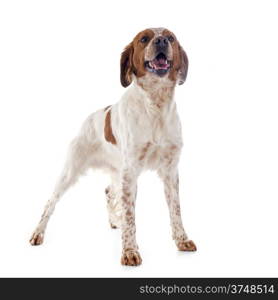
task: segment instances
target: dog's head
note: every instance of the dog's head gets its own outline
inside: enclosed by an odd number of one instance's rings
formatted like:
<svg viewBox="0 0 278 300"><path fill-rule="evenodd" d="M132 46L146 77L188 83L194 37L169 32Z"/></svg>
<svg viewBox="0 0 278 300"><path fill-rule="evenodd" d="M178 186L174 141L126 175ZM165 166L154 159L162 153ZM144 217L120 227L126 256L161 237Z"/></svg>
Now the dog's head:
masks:
<svg viewBox="0 0 278 300"><path fill-rule="evenodd" d="M188 59L186 54L173 33L167 29L163 28L150 28L138 33L133 40L124 50L121 56L121 84L125 87L129 86L132 81L133 74L138 77L142 77L150 73L152 76L163 77L168 76L169 79L180 84L184 83L187 75L188 65Z"/></svg>

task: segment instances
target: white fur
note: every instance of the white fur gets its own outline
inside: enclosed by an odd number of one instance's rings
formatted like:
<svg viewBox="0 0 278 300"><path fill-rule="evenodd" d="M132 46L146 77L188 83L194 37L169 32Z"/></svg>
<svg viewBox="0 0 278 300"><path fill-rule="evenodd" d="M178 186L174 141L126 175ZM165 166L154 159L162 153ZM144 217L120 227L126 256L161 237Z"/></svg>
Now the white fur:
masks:
<svg viewBox="0 0 278 300"><path fill-rule="evenodd" d="M137 185L137 178L143 170L149 169L156 170L164 183L166 197L170 213L173 237L177 244L187 242L188 238L183 228L180 212L178 188L178 175L177 166L182 145L181 125L173 95L175 84L169 80L167 76L161 78L149 73L142 78L133 77L133 83L126 91L120 101L107 110L101 109L90 115L84 123L78 135L72 142L70 146L65 166L52 195L46 206L41 219L31 239L31 245L41 244L48 221L58 201L70 186L75 183L79 176L89 168L100 168L108 172L111 177L111 184L107 190L107 202L110 222L113 226L122 227L123 253L127 260L133 259L136 265L141 263L135 236L134 210ZM105 117L109 110L111 111L111 127L117 143L114 145L106 140L104 134ZM159 96L162 87L169 87L169 93L162 105L158 106L159 97L151 96L155 94ZM143 90L142 85L143 83L147 88ZM148 85L151 92L153 93L148 93Z"/></svg>

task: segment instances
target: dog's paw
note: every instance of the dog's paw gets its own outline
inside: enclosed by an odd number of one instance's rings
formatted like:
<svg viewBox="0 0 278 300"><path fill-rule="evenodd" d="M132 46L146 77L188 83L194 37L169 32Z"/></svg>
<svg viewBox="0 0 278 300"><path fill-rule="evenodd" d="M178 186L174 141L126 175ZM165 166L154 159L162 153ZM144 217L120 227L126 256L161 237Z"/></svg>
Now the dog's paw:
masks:
<svg viewBox="0 0 278 300"><path fill-rule="evenodd" d="M39 233L35 232L32 236L30 240L30 244L33 246L40 245L42 244L44 239L44 235L43 233Z"/></svg>
<svg viewBox="0 0 278 300"><path fill-rule="evenodd" d="M197 247L196 246L192 240L188 240L186 241L181 241L177 242L177 246L179 251L197 251Z"/></svg>
<svg viewBox="0 0 278 300"><path fill-rule="evenodd" d="M121 259L121 263L122 265L133 266L137 266L141 264L142 262L141 256L140 255L138 251L131 249L127 249L125 250L124 251Z"/></svg>

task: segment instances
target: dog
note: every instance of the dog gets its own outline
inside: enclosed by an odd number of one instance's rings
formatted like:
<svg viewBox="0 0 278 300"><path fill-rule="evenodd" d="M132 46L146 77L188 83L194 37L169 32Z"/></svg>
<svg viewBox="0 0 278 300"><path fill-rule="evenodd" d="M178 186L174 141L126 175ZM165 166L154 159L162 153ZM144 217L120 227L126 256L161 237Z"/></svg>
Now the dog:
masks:
<svg viewBox="0 0 278 300"><path fill-rule="evenodd" d="M122 265L136 266L141 264L142 260L138 250L136 239L135 216L135 202L137 190L137 179L143 170L149 169L156 170L164 185L165 195L169 209L173 238L179 251L197 251L196 247L193 241L188 238L182 223L179 196L179 177L177 167L181 150L183 144L182 140L181 125L174 99L174 91L176 86L184 83L187 77L188 65L187 55L172 32L164 28L149 28L137 34L133 40L122 52L120 62L120 80L123 87L129 87L118 103L99 110L89 116L83 125L77 137L71 142L66 162L60 178L56 185L52 196L47 203L40 221L33 234L30 241L31 245L42 245L47 224L56 204L69 187L76 182L80 174L84 173L89 168L99 168L108 172L111 177L111 183L105 190L110 223L112 228L120 227L122 231L122 252L121 261Z"/></svg>

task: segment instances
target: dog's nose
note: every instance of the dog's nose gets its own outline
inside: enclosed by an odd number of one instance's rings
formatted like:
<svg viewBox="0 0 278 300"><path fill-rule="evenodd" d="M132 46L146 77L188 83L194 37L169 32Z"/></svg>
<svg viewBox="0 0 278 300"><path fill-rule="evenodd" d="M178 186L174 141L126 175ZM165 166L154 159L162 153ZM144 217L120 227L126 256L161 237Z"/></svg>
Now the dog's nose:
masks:
<svg viewBox="0 0 278 300"><path fill-rule="evenodd" d="M168 39L162 36L157 37L154 41L154 43L157 47L162 48L166 48L168 45Z"/></svg>

